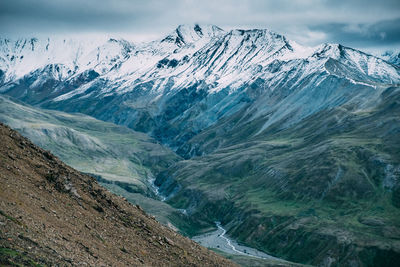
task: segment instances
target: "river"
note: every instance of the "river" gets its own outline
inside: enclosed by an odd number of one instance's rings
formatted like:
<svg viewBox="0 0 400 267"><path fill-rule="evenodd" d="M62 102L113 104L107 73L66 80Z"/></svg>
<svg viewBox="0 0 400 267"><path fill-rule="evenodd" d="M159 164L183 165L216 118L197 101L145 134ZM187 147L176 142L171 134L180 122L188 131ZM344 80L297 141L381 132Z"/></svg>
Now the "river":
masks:
<svg viewBox="0 0 400 267"><path fill-rule="evenodd" d="M210 248L215 248L227 253L237 255L242 255L249 256L261 259L272 259L281 260L278 258L276 258L258 250L247 246L239 245L236 241L232 240L226 236L226 230L222 227L220 222L216 222L217 230L212 232L193 237L192 239L203 246Z"/></svg>

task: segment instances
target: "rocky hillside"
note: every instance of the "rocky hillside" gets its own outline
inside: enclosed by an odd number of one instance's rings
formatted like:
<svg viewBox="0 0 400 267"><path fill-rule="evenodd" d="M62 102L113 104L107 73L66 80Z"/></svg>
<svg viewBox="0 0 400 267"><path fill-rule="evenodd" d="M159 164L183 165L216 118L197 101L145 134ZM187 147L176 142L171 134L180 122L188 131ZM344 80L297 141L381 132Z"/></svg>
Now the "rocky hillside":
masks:
<svg viewBox="0 0 400 267"><path fill-rule="evenodd" d="M98 185L94 179L67 166L50 153L39 148L16 132L0 123L0 229L0 265L43 266L47 265L78 266L88 265L93 266L234 266L234 264L163 226L142 211L140 207L129 204L125 199L113 195Z"/></svg>

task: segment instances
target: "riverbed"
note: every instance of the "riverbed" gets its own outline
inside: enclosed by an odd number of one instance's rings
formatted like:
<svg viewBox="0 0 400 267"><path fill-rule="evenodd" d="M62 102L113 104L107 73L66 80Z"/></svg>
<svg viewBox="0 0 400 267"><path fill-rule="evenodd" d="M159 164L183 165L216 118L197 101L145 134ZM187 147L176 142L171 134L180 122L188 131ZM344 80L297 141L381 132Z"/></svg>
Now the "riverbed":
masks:
<svg viewBox="0 0 400 267"><path fill-rule="evenodd" d="M219 222L216 222L217 230L212 232L211 232L194 237L191 239L203 246L210 248L215 248L227 253L237 255L249 256L261 259L274 259L279 260L279 259L253 248L241 245L226 236L226 231Z"/></svg>

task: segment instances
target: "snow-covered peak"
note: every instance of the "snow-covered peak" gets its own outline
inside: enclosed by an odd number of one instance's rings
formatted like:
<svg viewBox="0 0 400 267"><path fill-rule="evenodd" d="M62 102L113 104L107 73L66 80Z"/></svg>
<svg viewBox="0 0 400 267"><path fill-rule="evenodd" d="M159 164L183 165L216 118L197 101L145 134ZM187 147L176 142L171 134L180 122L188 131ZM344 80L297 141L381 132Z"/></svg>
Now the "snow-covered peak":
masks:
<svg viewBox="0 0 400 267"><path fill-rule="evenodd" d="M327 43L329 44L324 44L317 47L311 58L314 60L325 64L324 68L330 73L341 77L345 77L353 81L375 84L376 82L380 82L392 84L398 84L400 81L400 74L397 68L381 59L377 57L352 48L346 47L340 44L335 44ZM335 62L330 61L332 58Z"/></svg>
<svg viewBox="0 0 400 267"><path fill-rule="evenodd" d="M400 66L400 52L387 51L380 55L381 58L394 65Z"/></svg>
<svg viewBox="0 0 400 267"><path fill-rule="evenodd" d="M195 24L191 25L180 25L169 35L162 39L162 42L166 42L173 43L180 47L189 44L193 43L203 38L207 39L219 36L225 33L225 31L218 27L214 25L206 25Z"/></svg>
<svg viewBox="0 0 400 267"><path fill-rule="evenodd" d="M340 56L341 45L340 44L330 43L323 43L325 44L318 45L315 49L313 56L313 57L320 58L329 58L338 59Z"/></svg>
<svg viewBox="0 0 400 267"><path fill-rule="evenodd" d="M60 38L62 37L42 38L23 38L15 40L5 39L0 39L0 69L6 73L5 81L17 79L31 72L45 67L50 64L59 64L70 70L70 73L79 71L83 71L90 68L94 69L100 73L104 73L112 67L105 68L105 65L115 64L119 59L127 57L129 52L133 49L133 44L121 39L113 39L106 36L97 36L88 38L82 37Z"/></svg>
<svg viewBox="0 0 400 267"><path fill-rule="evenodd" d="M206 38L210 38L220 36L220 35L225 33L225 31L217 26L216 25L206 24L199 24L189 25L185 24L187 25L179 25L175 31L184 37L187 37L188 39L192 38L193 40L197 38L197 36L201 38L205 37Z"/></svg>
<svg viewBox="0 0 400 267"><path fill-rule="evenodd" d="M274 32L267 29L253 29L247 30L239 29L235 29L230 31L230 34L244 36L245 41L246 40L253 39L259 39L265 41L283 42L287 42L286 38L284 36Z"/></svg>

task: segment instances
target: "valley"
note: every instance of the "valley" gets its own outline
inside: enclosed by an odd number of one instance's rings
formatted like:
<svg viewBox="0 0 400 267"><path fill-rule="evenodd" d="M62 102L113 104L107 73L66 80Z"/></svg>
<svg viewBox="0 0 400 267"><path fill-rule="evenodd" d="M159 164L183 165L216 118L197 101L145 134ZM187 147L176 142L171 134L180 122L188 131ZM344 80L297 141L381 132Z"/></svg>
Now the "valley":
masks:
<svg viewBox="0 0 400 267"><path fill-rule="evenodd" d="M190 221L184 213L164 202L165 198L157 194L158 188L153 184L154 180L148 178L155 176L159 172L180 159L172 151L159 145L152 139L126 128L103 122L82 114L69 114L36 108L16 102L8 97L0 96L0 121L12 126L44 148L56 154L61 159L82 172L96 178L99 184L118 196L122 196L131 203L138 205L163 224L176 231L189 235L200 226ZM115 163L126 161L133 165L121 170L120 164L115 168ZM240 260L241 264L251 266L251 260L243 256ZM284 266L290 264L275 258L274 262L278 262ZM271 264L270 259L265 258L260 264ZM103 165L112 166L114 169L104 169ZM114 156L114 164L106 157ZM152 166L149 162L150 157L156 165ZM96 142L94 146L91 142ZM246 249L251 251L251 247Z"/></svg>

